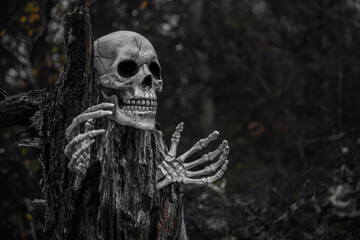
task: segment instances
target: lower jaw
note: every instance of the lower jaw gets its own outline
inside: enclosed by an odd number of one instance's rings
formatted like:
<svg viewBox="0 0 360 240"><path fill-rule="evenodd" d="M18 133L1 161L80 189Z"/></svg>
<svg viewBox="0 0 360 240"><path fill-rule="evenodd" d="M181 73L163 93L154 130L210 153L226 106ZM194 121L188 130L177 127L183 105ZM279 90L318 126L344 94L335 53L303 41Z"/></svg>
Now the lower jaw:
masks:
<svg viewBox="0 0 360 240"><path fill-rule="evenodd" d="M115 104L114 111L114 115L110 118L119 124L129 126L140 129L147 130L155 130L155 119L157 107L152 105L153 109L151 111L149 106L149 110L145 110L147 106L143 106L127 105L119 106L118 99L115 95L107 96L103 91L102 93L106 101Z"/></svg>
<svg viewBox="0 0 360 240"><path fill-rule="evenodd" d="M118 109L117 112L116 116L114 118L115 121L120 124L129 126L140 129L147 130L153 130L155 127L155 121L156 111L138 111L134 110Z"/></svg>

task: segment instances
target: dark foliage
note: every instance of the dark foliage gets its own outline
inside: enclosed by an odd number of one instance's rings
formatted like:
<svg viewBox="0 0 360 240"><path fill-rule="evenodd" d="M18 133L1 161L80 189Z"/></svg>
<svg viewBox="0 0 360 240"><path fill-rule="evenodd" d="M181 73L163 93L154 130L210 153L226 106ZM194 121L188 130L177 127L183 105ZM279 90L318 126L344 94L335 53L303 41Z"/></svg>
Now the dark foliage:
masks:
<svg viewBox="0 0 360 240"><path fill-rule="evenodd" d="M95 39L110 32L122 29L133 30L146 36L153 44L159 55L164 82L164 91L159 100L158 120L163 126L165 137L169 140L173 130L181 120L186 123L179 151L184 151L215 128L230 142L230 166L223 181L206 187L184 187L186 221L191 239L359 239L359 160L360 128L358 121L360 114L359 50L360 34L360 6L356 1L328 0L312 1L264 0L248 1L225 0L221 1L190 0L172 1L60 1L7 1L1 1L0 37L0 88L11 94L33 89L52 88L64 63L61 17L77 5L85 5L90 8ZM39 167L32 151L14 149L15 134L24 129L2 129L0 146L1 212L0 230L2 239L41 239L41 210L35 209L30 202L34 198L41 198L39 187Z"/></svg>

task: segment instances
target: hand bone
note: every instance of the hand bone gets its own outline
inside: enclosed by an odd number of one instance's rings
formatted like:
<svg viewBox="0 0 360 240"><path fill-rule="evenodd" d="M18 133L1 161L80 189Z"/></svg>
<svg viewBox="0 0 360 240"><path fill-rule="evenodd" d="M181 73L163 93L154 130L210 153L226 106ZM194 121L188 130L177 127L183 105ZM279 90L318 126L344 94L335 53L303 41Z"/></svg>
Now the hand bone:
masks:
<svg viewBox="0 0 360 240"><path fill-rule="evenodd" d="M68 166L69 170L76 173L75 189L79 189L81 181L85 178L86 172L89 166L90 156L90 149L91 145L95 142L94 138L99 135L103 134L106 131L103 129L94 130L95 119L108 116L112 116L113 112L107 109L115 107L113 103L102 103L97 105L96 105L89 108L78 116L74 118L71 125L67 128L65 133L67 141L70 142L66 146L64 152L69 160ZM85 125L85 132L80 134L80 126L84 123Z"/></svg>
<svg viewBox="0 0 360 240"><path fill-rule="evenodd" d="M219 133L215 131L206 138L199 141L191 148L188 151L176 158L177 145L178 145L183 127L183 123L180 123L176 128L176 130L172 136L170 149L167 154L163 162L157 166L157 188L158 190L174 182L181 182L185 184L195 184L202 185L211 183L221 178L225 171L226 171L228 162L227 157L229 153L229 149L227 141L225 139L215 151L205 154L200 158L194 161L185 164L186 159L198 151L203 149L212 141L218 137ZM200 170L194 171L190 171L193 167L212 161L218 157L220 155L219 159L213 163ZM214 174L207 177L205 175ZM202 178L194 178L203 176Z"/></svg>

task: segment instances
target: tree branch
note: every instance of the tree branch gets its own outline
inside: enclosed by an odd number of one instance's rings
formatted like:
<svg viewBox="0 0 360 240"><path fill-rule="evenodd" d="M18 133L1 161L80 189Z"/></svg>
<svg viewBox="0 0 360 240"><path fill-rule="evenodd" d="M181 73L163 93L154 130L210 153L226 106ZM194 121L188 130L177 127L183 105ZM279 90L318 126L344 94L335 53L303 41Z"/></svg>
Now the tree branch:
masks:
<svg viewBox="0 0 360 240"><path fill-rule="evenodd" d="M34 90L5 98L3 101L0 101L0 127L5 127L15 125L30 126L32 122L30 117L34 116L35 112L39 110L40 105L47 95L47 91L44 89L40 90Z"/></svg>

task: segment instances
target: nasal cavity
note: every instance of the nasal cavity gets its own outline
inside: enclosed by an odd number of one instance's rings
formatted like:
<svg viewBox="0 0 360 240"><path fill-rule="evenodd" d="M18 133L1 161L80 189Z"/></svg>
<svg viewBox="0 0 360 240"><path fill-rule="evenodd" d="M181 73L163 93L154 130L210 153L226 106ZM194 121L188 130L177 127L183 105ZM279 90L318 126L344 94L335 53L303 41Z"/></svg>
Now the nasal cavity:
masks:
<svg viewBox="0 0 360 240"><path fill-rule="evenodd" d="M147 87L152 88L152 79L151 75L149 75L145 77L142 82L141 85L142 88L146 88Z"/></svg>

